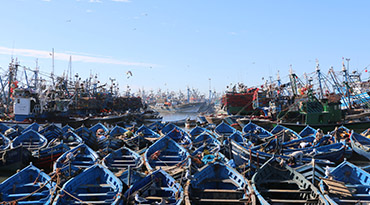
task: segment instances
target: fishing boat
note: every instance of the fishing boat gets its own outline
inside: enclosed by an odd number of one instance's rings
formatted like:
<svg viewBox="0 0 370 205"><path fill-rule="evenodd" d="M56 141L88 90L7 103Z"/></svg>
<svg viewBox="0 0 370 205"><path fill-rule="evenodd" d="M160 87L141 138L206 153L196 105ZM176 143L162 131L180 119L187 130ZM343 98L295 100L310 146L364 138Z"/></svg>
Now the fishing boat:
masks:
<svg viewBox="0 0 370 205"><path fill-rule="evenodd" d="M131 188L126 191L124 195L126 199L126 204L162 204L181 205L183 201L184 193L182 186L171 177L168 173L161 169L159 169L150 174L143 179L133 184Z"/></svg>
<svg viewBox="0 0 370 205"><path fill-rule="evenodd" d="M163 127L160 131L161 136L162 135L165 135L171 131L176 128L177 129L182 129L176 125L172 123L169 123Z"/></svg>
<svg viewBox="0 0 370 205"><path fill-rule="evenodd" d="M288 155L294 152L298 151L302 151L303 155L304 156L308 158L311 157L317 159L325 159L335 163L339 163L343 161L345 155L346 149L346 145L343 143L332 143L334 144L330 144L317 147L311 147L295 149L282 149L281 152L284 155Z"/></svg>
<svg viewBox="0 0 370 205"><path fill-rule="evenodd" d="M128 131L128 130L120 126L116 125L116 126L112 128L108 134L110 136L115 137L119 136L124 135L124 133Z"/></svg>
<svg viewBox="0 0 370 205"><path fill-rule="evenodd" d="M249 188L251 192L253 191L257 198L260 204L325 204L329 204L324 197L316 187L301 174L296 171L283 162L280 161L276 158L272 158L264 164L252 178ZM252 204L258 204L256 202Z"/></svg>
<svg viewBox="0 0 370 205"><path fill-rule="evenodd" d="M192 140L193 139L194 139L201 134L206 133L212 133L211 131L205 128L200 126L197 126L195 127L191 130L190 130L189 134Z"/></svg>
<svg viewBox="0 0 370 205"><path fill-rule="evenodd" d="M299 134L302 138L310 136L315 136L317 132L317 129L312 128L311 126L307 125L304 129L299 132Z"/></svg>
<svg viewBox="0 0 370 205"><path fill-rule="evenodd" d="M332 170L326 177L321 179L320 185L320 189L323 194L330 204L370 204L370 174L346 160L339 165Z"/></svg>
<svg viewBox="0 0 370 205"><path fill-rule="evenodd" d="M274 135L262 127L252 122L250 122L244 126L242 130L243 132L244 137L248 139L253 143L256 145L266 141L266 139Z"/></svg>
<svg viewBox="0 0 370 205"><path fill-rule="evenodd" d="M360 155L370 160L370 139L359 134L354 132L351 132L350 138L351 146L353 150L354 151Z"/></svg>
<svg viewBox="0 0 370 205"><path fill-rule="evenodd" d="M123 190L127 190L132 187L132 185L146 177L147 175L134 169L131 169L131 168L122 172L116 173L114 174L122 181L126 188Z"/></svg>
<svg viewBox="0 0 370 205"><path fill-rule="evenodd" d="M219 149L220 149L221 143L214 137L209 133L203 133L205 134L198 135L193 141L193 149L196 149L202 147L206 147L211 150L217 147Z"/></svg>
<svg viewBox="0 0 370 205"><path fill-rule="evenodd" d="M5 150L9 148L10 147L11 143L10 139L6 137L2 134L0 132L0 151L3 150Z"/></svg>
<svg viewBox="0 0 370 205"><path fill-rule="evenodd" d="M3 123L0 123L0 133L3 134L8 130L11 128Z"/></svg>
<svg viewBox="0 0 370 205"><path fill-rule="evenodd" d="M47 126L40 131L38 132L41 134L46 138L47 138L48 141L52 141L51 140L56 138L60 136L64 133L62 129L54 124L53 122L52 124Z"/></svg>
<svg viewBox="0 0 370 205"><path fill-rule="evenodd" d="M4 204L51 204L54 192L56 191L55 187L56 185L48 175L33 165L31 164L17 173L7 179L0 184L0 201Z"/></svg>
<svg viewBox="0 0 370 205"><path fill-rule="evenodd" d="M29 164L32 158L32 154L28 149L21 145L16 146L18 147L9 148L2 150L0 150L0 171L5 172L13 172L19 169L23 168Z"/></svg>
<svg viewBox="0 0 370 205"><path fill-rule="evenodd" d="M55 139L49 142L48 146L56 145L60 143L64 143L65 144L70 148L72 149L77 146L83 143L82 137L81 139L77 134L72 131L68 131L58 138Z"/></svg>
<svg viewBox="0 0 370 205"><path fill-rule="evenodd" d="M95 134L93 135L91 131L86 127L85 126L81 126L74 131L77 135L83 139L84 143L90 147L95 150L97 149L97 139Z"/></svg>
<svg viewBox="0 0 370 205"><path fill-rule="evenodd" d="M237 131L237 130L229 125L223 121L221 123L217 125L214 131L218 140L222 141L227 138L232 134Z"/></svg>
<svg viewBox="0 0 370 205"><path fill-rule="evenodd" d="M287 127L280 125L276 125L270 132L274 135L282 135L284 133L285 137L286 136L284 141L288 141L290 140L302 138L298 133L291 129Z"/></svg>
<svg viewBox="0 0 370 205"><path fill-rule="evenodd" d="M56 171L56 169L60 169L65 171L69 171L69 167L75 167L81 169L85 169L95 164L99 158L98 154L85 144L81 144L76 147L66 152L59 157L54 164L54 171Z"/></svg>
<svg viewBox="0 0 370 205"><path fill-rule="evenodd" d="M65 133L69 132L70 131L74 131L75 129L69 125L68 124L62 127L62 132Z"/></svg>
<svg viewBox="0 0 370 205"><path fill-rule="evenodd" d="M158 133L160 133L160 131L165 125L162 123L158 121L155 122L150 124L147 126L147 127L152 130Z"/></svg>
<svg viewBox="0 0 370 205"><path fill-rule="evenodd" d="M174 128L174 129L167 133L166 136L170 137L172 139L177 143L185 148L190 150L192 147L192 140L190 138L189 134L187 132L180 128Z"/></svg>
<svg viewBox="0 0 370 205"><path fill-rule="evenodd" d="M22 133L24 133L30 130L32 130L38 132L39 132L40 128L41 128L40 124L39 124L35 122L29 125L23 130L22 129Z"/></svg>
<svg viewBox="0 0 370 205"><path fill-rule="evenodd" d="M238 159L243 162L244 160L244 164L249 164L253 163L256 167L260 167L270 159L275 156L276 158L280 158L286 160L290 158L289 156L281 155L274 153L269 153L262 151L260 151L260 146L256 146L251 148L245 146L233 140L230 140L231 145L224 146L226 149L226 153L231 153L233 157L233 158ZM328 160L320 159L314 159L316 164L320 164L322 166L332 166L335 164L334 163ZM312 157L303 157L302 160L302 164L310 163L312 161Z"/></svg>
<svg viewBox="0 0 370 205"><path fill-rule="evenodd" d="M101 163L114 173L120 172L125 170L129 168L134 169L138 169L142 166L144 161L142 159L140 155L133 151L127 148L123 147L109 154L105 157L103 159L103 163Z"/></svg>
<svg viewBox="0 0 370 205"><path fill-rule="evenodd" d="M162 169L175 178L175 179L189 168L191 164L191 160L188 153L185 148L181 146L169 137L168 136L164 136L148 148L145 153L144 156L145 165L149 172L153 172L153 171L158 169Z"/></svg>
<svg viewBox="0 0 370 205"><path fill-rule="evenodd" d="M123 184L113 173L103 166L99 164L95 164L87 169L83 172L65 183L59 193L54 200L53 204L103 204L122 204L122 200Z"/></svg>
<svg viewBox="0 0 370 205"><path fill-rule="evenodd" d="M14 139L11 145L11 147L15 147L19 145L21 145L28 149L32 152L38 151L40 149L46 147L47 143L48 142L46 138L37 132L31 129L25 132L19 136Z"/></svg>
<svg viewBox="0 0 370 205"><path fill-rule="evenodd" d="M34 157L33 162L37 167L47 170L52 170L53 168L53 164L61 155L71 149L66 145L68 144L61 143L53 145L49 146L40 149L32 156Z"/></svg>
<svg viewBox="0 0 370 205"><path fill-rule="evenodd" d="M192 179L185 188L185 205L196 204L238 204L251 203L252 198L249 198L249 193L247 187L247 181L242 175L232 168L219 162L215 162L207 165L198 172L191 177Z"/></svg>
<svg viewBox="0 0 370 205"><path fill-rule="evenodd" d="M142 126L138 128L138 129L135 133L136 135L140 135L145 138L145 139L153 142L157 140L161 137L157 132L155 132L147 127L148 126L143 125Z"/></svg>

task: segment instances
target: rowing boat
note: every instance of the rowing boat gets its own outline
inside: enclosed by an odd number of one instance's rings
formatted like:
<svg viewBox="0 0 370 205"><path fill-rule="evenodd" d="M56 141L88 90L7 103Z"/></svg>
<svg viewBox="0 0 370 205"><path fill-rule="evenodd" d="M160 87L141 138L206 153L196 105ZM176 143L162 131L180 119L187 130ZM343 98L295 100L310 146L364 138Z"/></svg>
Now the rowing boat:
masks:
<svg viewBox="0 0 370 205"><path fill-rule="evenodd" d="M189 168L191 164L191 160L188 153L186 149L181 146L169 137L168 136L164 136L148 148L144 154L144 159L146 167L150 173L158 169L162 169L168 173L176 178Z"/></svg>
<svg viewBox="0 0 370 205"><path fill-rule="evenodd" d="M50 176L43 172L32 164L26 167L6 180L0 184L0 201L5 204L51 204L52 200L52 194L55 189L56 184L51 180Z"/></svg>
<svg viewBox="0 0 370 205"><path fill-rule="evenodd" d="M75 167L82 170L87 168L95 164L99 158L98 154L85 144L81 144L76 147L66 152L59 157L54 164L54 171L57 171L57 169L60 169L63 174L70 176L74 174L66 173L70 171L70 167Z"/></svg>
<svg viewBox="0 0 370 205"><path fill-rule="evenodd" d="M135 169L139 169L143 164L143 161L140 155L139 155L135 152L125 147L123 147L109 154L105 157L103 159L103 163L101 163L114 173L116 173L120 171L123 171L129 168Z"/></svg>
<svg viewBox="0 0 370 205"><path fill-rule="evenodd" d="M322 179L320 183L320 189L323 194L330 204L370 204L370 174L362 169L347 161L344 161L330 172L329 175Z"/></svg>
<svg viewBox="0 0 370 205"><path fill-rule="evenodd" d="M272 158L264 164L252 178L251 183L249 190L255 194L260 204L329 204L324 197L316 187L301 174L296 171L283 162L276 158ZM257 205L257 202L252 203Z"/></svg>
<svg viewBox="0 0 370 205"><path fill-rule="evenodd" d="M241 204L248 203L249 195L247 188L247 181L242 175L232 168L224 164L217 162L209 164L203 168L192 176L190 181L185 188L185 205L196 204Z"/></svg>
<svg viewBox="0 0 370 205"><path fill-rule="evenodd" d="M360 155L370 160L370 139L359 134L354 132L352 132L350 136L351 146L353 150L354 151Z"/></svg>
<svg viewBox="0 0 370 205"><path fill-rule="evenodd" d="M11 145L11 147L15 147L19 145L21 145L28 149L32 152L36 152L40 149L46 147L47 143L48 142L46 138L37 132L31 129L27 131L22 133L22 134L14 139Z"/></svg>
<svg viewBox="0 0 370 205"><path fill-rule="evenodd" d="M122 200L123 184L113 173L103 166L99 164L95 164L80 174L66 182L63 186L59 193L54 200L53 205L62 204L111 204L113 205L118 204L122 204Z"/></svg>
<svg viewBox="0 0 370 205"><path fill-rule="evenodd" d="M182 204L183 199L184 195L183 189L179 183L167 173L163 170L159 169L150 174L143 179L133 184L131 188L126 191L124 195L126 199L126 204L165 204L178 205Z"/></svg>

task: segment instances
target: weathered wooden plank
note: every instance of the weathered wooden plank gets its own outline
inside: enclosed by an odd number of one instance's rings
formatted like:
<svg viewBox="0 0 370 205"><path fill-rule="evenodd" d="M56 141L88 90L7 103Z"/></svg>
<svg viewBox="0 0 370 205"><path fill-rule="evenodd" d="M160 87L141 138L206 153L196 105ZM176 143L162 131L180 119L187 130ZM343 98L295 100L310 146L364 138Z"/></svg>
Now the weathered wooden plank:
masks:
<svg viewBox="0 0 370 205"><path fill-rule="evenodd" d="M279 189L263 189L259 191L264 192L271 192L286 193L311 193L311 191L307 190L295 190Z"/></svg>
<svg viewBox="0 0 370 205"><path fill-rule="evenodd" d="M244 191L243 190L239 190L223 189L197 189L196 192L200 191L201 192L205 192L212 193L216 192L221 193L244 193Z"/></svg>
<svg viewBox="0 0 370 205"><path fill-rule="evenodd" d="M306 200L290 199L270 199L269 201L273 203L308 203L317 202L317 200Z"/></svg>

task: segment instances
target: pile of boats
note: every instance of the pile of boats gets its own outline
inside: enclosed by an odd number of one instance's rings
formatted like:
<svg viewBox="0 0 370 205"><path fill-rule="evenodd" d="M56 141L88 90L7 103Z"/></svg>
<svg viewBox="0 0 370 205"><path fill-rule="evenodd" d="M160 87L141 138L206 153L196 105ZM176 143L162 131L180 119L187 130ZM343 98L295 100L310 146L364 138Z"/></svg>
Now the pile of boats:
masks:
<svg viewBox="0 0 370 205"><path fill-rule="evenodd" d="M369 130L357 133L342 126L326 134L320 130L308 126L299 133L279 124L270 131L251 122L247 124L239 131L225 122L221 122L216 126L198 126L190 130L168 123L155 122L149 125L123 127L119 126L111 127L98 123L90 127L83 126L76 128L69 126L59 127L53 124L44 126L34 123L25 128L18 126L9 127L0 123L0 164L1 174L5 170L14 174L0 184L0 201L7 204L289 204L370 204L370 147ZM345 159L354 159L363 161L361 165L353 163Z"/></svg>

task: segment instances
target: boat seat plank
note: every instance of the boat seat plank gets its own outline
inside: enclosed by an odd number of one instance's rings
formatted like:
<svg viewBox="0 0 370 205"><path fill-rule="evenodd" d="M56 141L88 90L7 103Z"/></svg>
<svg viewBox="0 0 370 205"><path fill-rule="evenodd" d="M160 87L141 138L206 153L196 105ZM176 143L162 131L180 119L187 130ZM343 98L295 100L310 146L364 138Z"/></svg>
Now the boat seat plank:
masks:
<svg viewBox="0 0 370 205"><path fill-rule="evenodd" d="M75 201L74 204L111 204L111 202L103 201L85 201L81 202L79 201Z"/></svg>
<svg viewBox="0 0 370 205"><path fill-rule="evenodd" d="M109 184L83 184L78 187L84 188L89 187L111 187L111 185Z"/></svg>
<svg viewBox="0 0 370 205"><path fill-rule="evenodd" d="M346 203L370 203L370 200L366 200L352 199L342 199L337 198L333 199L337 202Z"/></svg>
<svg viewBox="0 0 370 205"><path fill-rule="evenodd" d="M112 192L106 192L104 193L78 193L77 196L82 197L97 196L104 196L113 195L116 193Z"/></svg>
<svg viewBox="0 0 370 205"><path fill-rule="evenodd" d="M209 199L204 198L197 200L200 202L215 203L238 203L242 202L241 200L237 199Z"/></svg>
<svg viewBox="0 0 370 205"><path fill-rule="evenodd" d="M130 159L132 160L113 160L113 163L134 163L137 161L134 159Z"/></svg>
<svg viewBox="0 0 370 205"><path fill-rule="evenodd" d="M275 203L308 203L317 202L317 200L307 200L291 199L269 199L270 202Z"/></svg>
<svg viewBox="0 0 370 205"><path fill-rule="evenodd" d="M234 181L230 179L218 179L212 178L208 178L204 180L200 183L213 182L228 183L234 183Z"/></svg>
<svg viewBox="0 0 370 205"><path fill-rule="evenodd" d="M277 192L281 193L279 192L284 193L311 193L311 191L307 190L295 190L279 189L263 189L259 191L264 192Z"/></svg>
<svg viewBox="0 0 370 205"><path fill-rule="evenodd" d="M370 184L366 185L368 184L364 185L366 184L349 184L344 186L347 186L345 187L352 188L370 188Z"/></svg>
<svg viewBox="0 0 370 205"><path fill-rule="evenodd" d="M277 180L273 179L269 179L269 180L264 181L264 183L285 183L292 184L296 184L296 181L292 180L281 180L275 179Z"/></svg>
<svg viewBox="0 0 370 205"><path fill-rule="evenodd" d="M223 189L197 189L196 192L200 192L215 193L244 193L244 191L243 190L239 190Z"/></svg>
<svg viewBox="0 0 370 205"><path fill-rule="evenodd" d="M8 194L7 197L12 198L16 198L21 197L28 196L31 194L29 193L16 193L14 194ZM46 196L50 193L49 192L45 193L46 192L42 193L35 193L31 195L33 196Z"/></svg>
<svg viewBox="0 0 370 205"><path fill-rule="evenodd" d="M32 204L34 205L41 204L39 205L43 204L45 203L43 203L38 200L36 201L17 201L17 204Z"/></svg>

